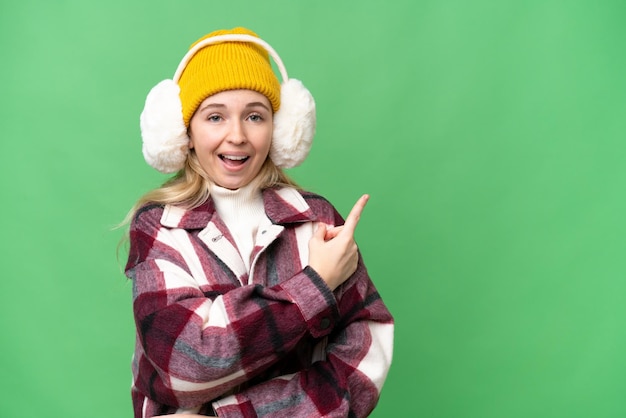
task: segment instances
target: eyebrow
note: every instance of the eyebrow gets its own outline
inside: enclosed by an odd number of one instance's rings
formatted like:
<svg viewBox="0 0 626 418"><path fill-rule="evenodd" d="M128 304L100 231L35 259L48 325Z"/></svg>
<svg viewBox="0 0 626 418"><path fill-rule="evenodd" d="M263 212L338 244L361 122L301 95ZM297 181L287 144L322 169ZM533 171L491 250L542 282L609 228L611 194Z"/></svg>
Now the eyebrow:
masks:
<svg viewBox="0 0 626 418"><path fill-rule="evenodd" d="M224 108L228 107L224 104L220 103L208 103L208 104L204 106L199 110L202 111L212 108ZM246 109L260 106L268 111L272 111L263 103L261 102L251 102L245 105Z"/></svg>
<svg viewBox="0 0 626 418"><path fill-rule="evenodd" d="M264 103L260 102L251 102L246 105L246 108L256 107L258 106L262 107L268 111L270 111L270 110Z"/></svg>

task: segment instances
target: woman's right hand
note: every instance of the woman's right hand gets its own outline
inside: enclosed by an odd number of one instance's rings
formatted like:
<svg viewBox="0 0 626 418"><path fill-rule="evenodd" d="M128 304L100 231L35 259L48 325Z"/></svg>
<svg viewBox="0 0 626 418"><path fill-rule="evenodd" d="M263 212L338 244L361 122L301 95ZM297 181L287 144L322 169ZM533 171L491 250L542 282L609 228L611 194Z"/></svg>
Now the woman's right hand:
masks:
<svg viewBox="0 0 626 418"><path fill-rule="evenodd" d="M333 291L352 275L357 268L358 260L358 249L354 237L354 232L364 208L370 195L362 195L352 209L343 226L331 228L320 222L309 242L309 266L314 269Z"/></svg>

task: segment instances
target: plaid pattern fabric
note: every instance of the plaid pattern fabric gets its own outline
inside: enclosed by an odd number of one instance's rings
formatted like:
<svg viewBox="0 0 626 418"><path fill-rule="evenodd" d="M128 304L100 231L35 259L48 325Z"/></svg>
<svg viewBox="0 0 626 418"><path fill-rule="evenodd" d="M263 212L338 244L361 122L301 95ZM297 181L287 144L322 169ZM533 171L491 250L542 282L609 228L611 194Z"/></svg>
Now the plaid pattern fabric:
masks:
<svg viewBox="0 0 626 418"><path fill-rule="evenodd" d="M148 205L140 209L131 224L130 235L131 243L126 273L133 282L133 308L136 325L136 346L132 364L133 376L132 394L135 417L148 417L186 411L210 415L213 408L219 417L366 417L376 405L391 362L393 342L393 319L376 290L361 259L356 272L333 293L313 269L307 266L309 241L317 221L335 225L343 224L343 220L331 204L318 195L283 188L264 190L263 196L267 219L259 228L248 273L231 236L216 212L211 199L197 209L185 210L171 206Z"/></svg>

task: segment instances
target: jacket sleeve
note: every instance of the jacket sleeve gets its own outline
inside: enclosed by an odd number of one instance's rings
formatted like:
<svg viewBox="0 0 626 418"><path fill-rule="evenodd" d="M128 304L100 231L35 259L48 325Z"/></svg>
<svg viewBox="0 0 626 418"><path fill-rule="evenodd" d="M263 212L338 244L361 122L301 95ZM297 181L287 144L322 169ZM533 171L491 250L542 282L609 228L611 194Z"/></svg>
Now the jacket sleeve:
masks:
<svg viewBox="0 0 626 418"><path fill-rule="evenodd" d="M160 225L160 210L143 210L131 224L129 258L126 273L133 281L133 308L137 332L137 345L133 362L135 388L151 399L165 405L184 408L195 407L223 395L268 368L293 348L302 337L309 334L323 336L329 334L328 318L338 318L338 307L333 294L311 268L307 267L279 285L272 287L250 285L241 287L233 284L211 285L209 290L198 285L186 259L190 253L179 249L191 245L185 239L185 231L168 229Z"/></svg>
<svg viewBox="0 0 626 418"><path fill-rule="evenodd" d="M216 402L214 406L220 417L230 418L256 416L289 417L367 417L377 403L392 360L393 342L393 319L371 281L361 259L357 271L337 292L341 320L334 324L325 351L325 357L308 368L291 375L278 377Z"/></svg>

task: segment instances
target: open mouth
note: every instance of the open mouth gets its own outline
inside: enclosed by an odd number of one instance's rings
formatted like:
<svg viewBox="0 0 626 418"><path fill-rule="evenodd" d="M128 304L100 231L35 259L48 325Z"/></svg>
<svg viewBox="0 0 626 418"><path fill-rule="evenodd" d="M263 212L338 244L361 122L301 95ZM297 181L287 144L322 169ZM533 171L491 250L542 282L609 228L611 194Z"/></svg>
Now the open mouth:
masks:
<svg viewBox="0 0 626 418"><path fill-rule="evenodd" d="M227 166L231 166L234 167L243 165L249 158L249 156L242 156L232 155L220 154L219 157Z"/></svg>

